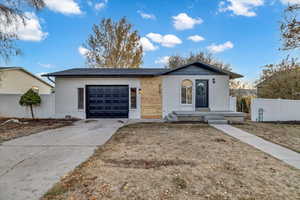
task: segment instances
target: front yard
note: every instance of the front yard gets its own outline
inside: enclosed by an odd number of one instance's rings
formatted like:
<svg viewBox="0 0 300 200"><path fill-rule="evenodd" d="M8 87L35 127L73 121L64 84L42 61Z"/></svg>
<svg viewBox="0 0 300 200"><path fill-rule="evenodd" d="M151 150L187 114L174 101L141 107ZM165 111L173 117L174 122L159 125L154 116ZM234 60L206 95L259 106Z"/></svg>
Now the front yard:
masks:
<svg viewBox="0 0 300 200"><path fill-rule="evenodd" d="M248 132L256 135L262 138L290 149L300 153L300 124L294 123L263 123L259 123L248 121L246 123L239 125L235 125L236 127Z"/></svg>
<svg viewBox="0 0 300 200"><path fill-rule="evenodd" d="M82 200L110 199L119 200L156 200L171 199L190 200L194 199L213 200L276 200L289 199L294 200L300 197L300 171L289 166L251 147L232 138L205 124L166 124L156 123L146 124L141 123L127 126L120 129L107 144L97 150L93 156L60 181L44 196L43 200L57 199Z"/></svg>
<svg viewBox="0 0 300 200"><path fill-rule="evenodd" d="M18 119L20 123L10 122L3 124L8 120L10 119L7 118L0 118L0 143L6 141L20 137L29 135L40 132L45 130L59 128L65 126L72 125L73 121L75 120L54 119L38 119L34 120L30 119Z"/></svg>

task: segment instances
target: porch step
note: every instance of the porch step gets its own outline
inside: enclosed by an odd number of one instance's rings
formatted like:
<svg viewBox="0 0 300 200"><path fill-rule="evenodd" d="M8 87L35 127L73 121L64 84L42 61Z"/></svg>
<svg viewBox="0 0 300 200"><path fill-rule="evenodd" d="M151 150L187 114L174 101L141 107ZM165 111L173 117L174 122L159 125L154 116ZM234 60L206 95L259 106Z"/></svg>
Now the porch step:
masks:
<svg viewBox="0 0 300 200"><path fill-rule="evenodd" d="M208 120L208 122L207 120L208 124L228 124L228 120Z"/></svg>
<svg viewBox="0 0 300 200"><path fill-rule="evenodd" d="M204 121L213 120L225 120L224 116L222 115L207 115L205 116L204 117Z"/></svg>
<svg viewBox="0 0 300 200"><path fill-rule="evenodd" d="M196 111L201 112L210 112L211 111L210 108L197 108Z"/></svg>

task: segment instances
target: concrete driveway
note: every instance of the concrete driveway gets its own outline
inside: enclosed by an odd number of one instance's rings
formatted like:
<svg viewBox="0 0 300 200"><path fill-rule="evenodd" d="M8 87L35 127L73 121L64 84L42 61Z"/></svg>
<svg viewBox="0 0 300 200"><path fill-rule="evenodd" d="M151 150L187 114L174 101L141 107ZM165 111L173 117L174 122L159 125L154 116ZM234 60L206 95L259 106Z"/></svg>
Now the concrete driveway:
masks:
<svg viewBox="0 0 300 200"><path fill-rule="evenodd" d="M29 200L39 199L54 183L58 182L61 177L87 159L92 155L97 146L104 144L123 124L118 120L106 119L108 120L92 120L87 123L84 121L77 122L72 126L46 131L6 142L0 145L0 200L18 200L31 199Z"/></svg>

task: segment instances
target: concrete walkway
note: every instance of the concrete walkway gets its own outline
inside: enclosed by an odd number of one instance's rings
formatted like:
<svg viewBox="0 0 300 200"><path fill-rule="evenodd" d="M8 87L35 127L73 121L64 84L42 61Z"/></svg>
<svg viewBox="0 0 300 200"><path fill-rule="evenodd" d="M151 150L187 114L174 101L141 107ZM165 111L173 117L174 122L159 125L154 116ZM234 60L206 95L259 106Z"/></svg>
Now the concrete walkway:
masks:
<svg viewBox="0 0 300 200"><path fill-rule="evenodd" d="M221 131L229 135L242 141L243 142L253 146L254 147L290 165L296 168L300 169L300 154L276 144L272 143L254 135L246 132L242 130L229 125L212 125L212 126Z"/></svg>
<svg viewBox="0 0 300 200"><path fill-rule="evenodd" d="M97 146L104 144L115 132L120 127L124 125L117 120L94 120L87 123L80 121L71 126L46 131L6 142L0 145L0 200L23 200L28 199L32 200L39 199L47 190L51 188L54 183L58 182L61 177L73 169L92 155Z"/></svg>

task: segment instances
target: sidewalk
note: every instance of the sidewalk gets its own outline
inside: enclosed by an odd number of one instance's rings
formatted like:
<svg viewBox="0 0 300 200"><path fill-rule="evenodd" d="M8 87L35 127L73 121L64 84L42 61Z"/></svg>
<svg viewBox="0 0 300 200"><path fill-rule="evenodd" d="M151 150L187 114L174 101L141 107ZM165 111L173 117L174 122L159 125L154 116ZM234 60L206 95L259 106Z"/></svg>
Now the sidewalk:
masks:
<svg viewBox="0 0 300 200"><path fill-rule="evenodd" d="M272 143L254 135L246 132L242 130L229 125L210 125L221 131L231 136L260 150L294 167L298 169L300 169L300 154L276 144Z"/></svg>

